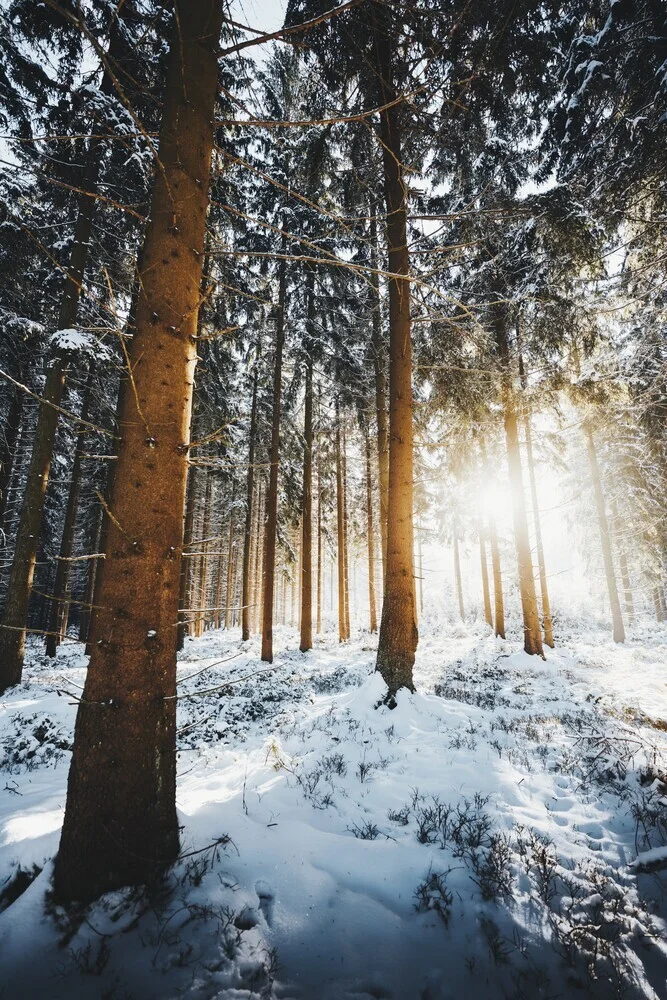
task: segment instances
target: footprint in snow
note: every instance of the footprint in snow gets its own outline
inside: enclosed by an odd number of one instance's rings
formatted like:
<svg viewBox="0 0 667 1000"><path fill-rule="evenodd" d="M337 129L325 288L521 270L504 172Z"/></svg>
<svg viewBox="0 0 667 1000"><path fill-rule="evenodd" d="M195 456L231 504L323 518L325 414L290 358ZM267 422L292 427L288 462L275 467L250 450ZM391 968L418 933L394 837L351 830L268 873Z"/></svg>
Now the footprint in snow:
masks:
<svg viewBox="0 0 667 1000"><path fill-rule="evenodd" d="M255 882L255 888L259 901L259 908L263 915L269 927L272 922L275 899L273 890L265 880L260 879Z"/></svg>

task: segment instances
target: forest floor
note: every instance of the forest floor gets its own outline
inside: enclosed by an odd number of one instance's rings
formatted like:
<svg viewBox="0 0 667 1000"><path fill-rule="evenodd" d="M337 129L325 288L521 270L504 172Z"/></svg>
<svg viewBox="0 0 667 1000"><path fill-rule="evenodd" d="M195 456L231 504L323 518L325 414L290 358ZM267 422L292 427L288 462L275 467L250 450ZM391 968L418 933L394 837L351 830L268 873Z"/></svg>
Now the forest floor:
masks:
<svg viewBox="0 0 667 1000"><path fill-rule="evenodd" d="M182 699L179 718L178 795L184 856L158 887L110 894L82 913L66 913L49 902L51 859L58 847L75 710L74 694L83 683L86 661L79 644L63 646L54 662L32 645L24 683L0 700L0 997L148 1000L155 998L341 1000L458 1000L462 998L667 997L667 633L648 621L618 647L602 629L561 622L559 647L544 662L492 637L483 625L423 622L415 673L417 693L401 692L395 710L379 707L384 685L373 671L376 639L364 633L340 647L333 633L318 637L315 650L301 655L295 629L277 629L275 664L261 674L258 639L242 645L239 631L212 632L187 644L179 665Z"/></svg>

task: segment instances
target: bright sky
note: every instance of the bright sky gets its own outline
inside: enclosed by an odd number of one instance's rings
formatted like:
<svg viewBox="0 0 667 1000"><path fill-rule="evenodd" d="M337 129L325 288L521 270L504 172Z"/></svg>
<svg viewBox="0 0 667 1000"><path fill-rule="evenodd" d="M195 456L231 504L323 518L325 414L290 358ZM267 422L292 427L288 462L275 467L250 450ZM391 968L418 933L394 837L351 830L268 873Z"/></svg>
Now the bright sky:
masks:
<svg viewBox="0 0 667 1000"><path fill-rule="evenodd" d="M283 24L286 5L286 0L232 0L231 7L232 17L236 20L257 29L268 33L279 29Z"/></svg>

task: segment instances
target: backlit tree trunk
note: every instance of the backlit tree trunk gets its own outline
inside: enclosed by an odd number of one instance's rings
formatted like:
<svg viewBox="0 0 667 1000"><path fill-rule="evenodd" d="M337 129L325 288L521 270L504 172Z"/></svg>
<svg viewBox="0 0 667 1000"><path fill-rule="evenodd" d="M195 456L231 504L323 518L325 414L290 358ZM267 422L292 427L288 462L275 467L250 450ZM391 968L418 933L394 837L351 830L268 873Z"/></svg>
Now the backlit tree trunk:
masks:
<svg viewBox="0 0 667 1000"><path fill-rule="evenodd" d="M505 639L504 607L504 601L502 585L502 574L499 548L495 520L491 514L489 520L489 534L492 562L492 568L494 587L494 627L495 635Z"/></svg>
<svg viewBox="0 0 667 1000"><path fill-rule="evenodd" d="M392 42L388 20L383 24L385 10L374 4L375 65L378 71L382 106L392 104L380 114L380 136L382 145L387 223L388 271L397 276L389 279L390 342L389 405L390 422L387 552L384 597L376 666L387 684L389 701L401 686L413 690L413 666L418 639L413 571L413 440L410 292L407 232L407 190L403 176L400 124L400 105L396 104L397 94L393 79Z"/></svg>
<svg viewBox="0 0 667 1000"><path fill-rule="evenodd" d="M110 501L112 516L97 635L78 712L64 823L54 875L55 894L59 900L90 900L105 891L144 882L175 859L180 845L175 803L176 633L189 431L196 352L196 336L217 82L217 57L222 15L220 0L175 0L175 29L170 50L152 202L142 262L142 288L130 358L134 392L125 393L117 472Z"/></svg>
<svg viewBox="0 0 667 1000"><path fill-rule="evenodd" d="M455 578L459 611L460 619L465 621L465 613L463 597L459 547L458 535L455 532L453 541Z"/></svg>
<svg viewBox="0 0 667 1000"><path fill-rule="evenodd" d="M625 633L614 568L610 535L594 438L592 428L585 422L583 427L594 490L605 573L612 615L613 633L614 642L625 642Z"/></svg>
<svg viewBox="0 0 667 1000"><path fill-rule="evenodd" d="M287 246L286 238L283 234L281 246L283 257L279 265L279 295L276 315L272 425L269 481L265 504L264 561L263 568L263 603L261 660L271 663L273 659L273 617L278 501L278 480L279 472L281 395L286 287L286 262L285 257Z"/></svg>
<svg viewBox="0 0 667 1000"><path fill-rule="evenodd" d="M512 502L512 511L524 631L524 648L527 653L543 655L543 651L526 511L516 409L511 375L506 310L503 305L494 309L494 329L501 367L503 411Z"/></svg>
<svg viewBox="0 0 667 1000"><path fill-rule="evenodd" d="M488 568L487 560L486 547L481 521L478 525L478 532L480 556L483 596L484 614L486 623L493 628L493 619L490 596Z"/></svg>
<svg viewBox="0 0 667 1000"><path fill-rule="evenodd" d="M373 270L370 278L373 289L372 334L372 346L375 380L375 392L377 431L378 470L380 507L380 526L382 546L382 569L384 582L387 557L387 533L389 470L389 425L387 408L385 367L386 361L386 347L383 339L379 277L379 261L377 223L378 203L372 198L369 207L371 216L370 227L371 266Z"/></svg>

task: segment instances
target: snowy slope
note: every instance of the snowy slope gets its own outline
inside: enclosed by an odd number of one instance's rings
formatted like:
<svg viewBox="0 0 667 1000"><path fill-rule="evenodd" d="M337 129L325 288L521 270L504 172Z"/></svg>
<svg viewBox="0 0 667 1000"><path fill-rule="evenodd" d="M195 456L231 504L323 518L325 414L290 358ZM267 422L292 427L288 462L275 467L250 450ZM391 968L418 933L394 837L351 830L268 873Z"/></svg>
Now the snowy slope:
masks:
<svg viewBox="0 0 667 1000"><path fill-rule="evenodd" d="M180 704L179 802L183 858L160 887L108 896L82 915L55 913L48 899L49 860L57 848L75 706L67 695L83 683L85 659L76 644L62 649L55 666L34 649L25 684L0 702L0 741L5 753L0 785L0 885L21 869L46 866L25 892L0 914L0 981L9 997L219 997L430 1000L467 997L666 997L667 965L664 846L667 842L667 737L666 632L616 648L601 631L567 637L544 663L492 638L484 627L423 623L414 695L402 692L396 710L379 707L384 685L373 672L375 639L363 634L342 648L329 635L309 654L298 653L294 630L278 630L276 663L264 671L255 641L242 645L238 632L214 633L188 643L179 669L185 698ZM26 747L16 743L26 726L33 734Z"/></svg>

